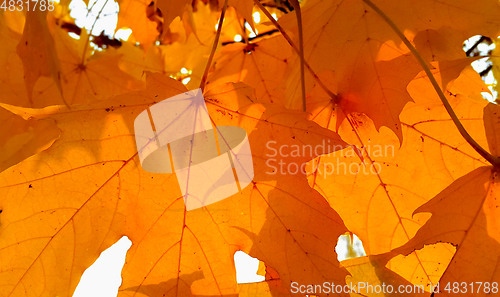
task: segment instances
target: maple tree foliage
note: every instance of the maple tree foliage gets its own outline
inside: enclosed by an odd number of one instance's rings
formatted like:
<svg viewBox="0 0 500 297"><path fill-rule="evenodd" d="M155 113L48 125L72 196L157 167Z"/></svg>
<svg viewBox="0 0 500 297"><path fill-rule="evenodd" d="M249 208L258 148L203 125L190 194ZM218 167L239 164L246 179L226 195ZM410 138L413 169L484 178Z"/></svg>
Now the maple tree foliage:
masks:
<svg viewBox="0 0 500 297"><path fill-rule="evenodd" d="M462 48L463 41L477 34L494 38L500 34L499 1L433 0L384 1L380 0L286 1L231 0L227 1L119 0L118 27L133 29L128 42L94 35L76 26L69 14L69 0L54 4L54 11L0 10L0 296L71 296L84 272L104 250L126 235L132 242L122 273L123 282L117 296L292 296L291 282L312 286L330 282L343 285L355 282L398 285L424 285L425 292L407 292L407 296L431 296L430 284L440 284L439 296L455 295L444 287L451 283L500 282L500 179L500 107L481 98L487 87L470 65L478 57L467 57ZM247 133L252 151L255 175L252 184L225 200L187 212L175 174L152 174L141 168L134 135L134 120L141 112L160 101L201 86L213 124L242 127ZM240 249L261 261L259 272L267 277L261 283L237 284L233 254ZM273 141L275 147L315 147L330 144L324 151L307 154L285 154L274 157L285 166L306 164L307 172L270 171L268 141ZM340 234L354 233L362 240L367 256L338 262L335 247ZM340 168L379 168L369 174ZM369 149L375 147L393 148L382 154ZM259 34L250 36L244 21ZM482 290L474 293L482 297L495 292ZM252 13L259 12L262 20L254 23ZM328 294L348 297L348 291ZM233 42L236 34L241 35L241 42ZM79 35L75 40L67 32Z"/></svg>

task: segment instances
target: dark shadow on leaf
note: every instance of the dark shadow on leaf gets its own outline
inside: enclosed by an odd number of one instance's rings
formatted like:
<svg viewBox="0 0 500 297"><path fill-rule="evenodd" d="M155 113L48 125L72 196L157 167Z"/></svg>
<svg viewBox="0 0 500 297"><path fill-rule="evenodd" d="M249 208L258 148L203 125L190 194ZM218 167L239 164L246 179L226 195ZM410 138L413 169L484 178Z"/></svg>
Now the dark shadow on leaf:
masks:
<svg viewBox="0 0 500 297"><path fill-rule="evenodd" d="M190 287L195 281L200 280L204 278L203 272L201 270L188 274L182 274L179 279L180 280L173 278L167 281L156 284L152 284L121 289L121 291L130 291L140 293L150 297L176 296L182 296L213 297L217 296L222 297L237 297L239 294L217 295L186 295L184 290L181 295L176 291L178 283L182 283L182 285L186 287Z"/></svg>

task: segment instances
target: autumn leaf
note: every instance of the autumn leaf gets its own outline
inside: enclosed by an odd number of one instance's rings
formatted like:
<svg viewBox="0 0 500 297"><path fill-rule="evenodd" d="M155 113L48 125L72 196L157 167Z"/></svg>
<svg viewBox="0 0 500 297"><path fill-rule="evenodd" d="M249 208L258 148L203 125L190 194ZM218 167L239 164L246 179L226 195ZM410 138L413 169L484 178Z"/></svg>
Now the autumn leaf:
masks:
<svg viewBox="0 0 500 297"><path fill-rule="evenodd" d="M0 71L0 101L6 103L23 102L21 98L25 98L25 106L29 106L25 81L23 77L23 65L21 60L17 53L16 48L21 38L21 34L10 28L7 16L7 14L2 13L0 16L0 23L8 25L4 26L0 26L0 37L2 41L0 44L0 67L6 71ZM21 30L25 26L20 26Z"/></svg>
<svg viewBox="0 0 500 297"><path fill-rule="evenodd" d="M380 259L376 257L367 257L366 256L343 261L342 264L348 270L351 275L347 277L347 284L349 285L349 289L353 288L351 296L376 296L381 294L376 292L372 289L368 288L368 284L374 287L378 286L382 288L386 288L390 286L394 288L406 287L413 288L413 285L396 273L385 267L385 263ZM428 292L422 290L419 292L407 292L413 296L428 296ZM387 293L390 290L384 289ZM394 294L398 295L399 291ZM338 286L336 289L339 290Z"/></svg>
<svg viewBox="0 0 500 297"><path fill-rule="evenodd" d="M131 28L131 39L114 42L112 48L99 41L113 36L94 36L76 25L69 14L69 1L54 3L55 11L0 11L0 170L0 296L71 296L85 270L110 246L126 235L132 242L123 269L118 296L292 296L295 284L310 285L364 283L374 286L423 287L424 291L394 295L431 296L435 284L440 283L439 294L451 295L443 286L457 282L498 282L499 234L497 219L500 108L481 97L489 88L469 64L479 58L467 58L461 44L475 34L496 38L500 27L498 1L395 1L347 0L298 2L235 0L224 1L120 0L117 29ZM150 173L141 161L134 123L138 115L170 97L201 88L212 125L238 127L245 131L251 148L254 179L235 194L214 204L187 211L176 173ZM238 285L233 254L240 250L259 260L263 282ZM339 235L356 234L362 241L366 256L339 262L336 252ZM310 296L371 296L375 293L314 292ZM298 26L303 28L305 60L301 61Z"/></svg>
<svg viewBox="0 0 500 297"><path fill-rule="evenodd" d="M50 147L55 140L59 138L60 131L57 127L55 122L51 120L44 120L38 121L34 119L23 120L20 116L13 114L0 107L0 145L2 153L0 157L0 172L35 154L40 152Z"/></svg>
<svg viewBox="0 0 500 297"><path fill-rule="evenodd" d="M88 41L89 36L83 33L79 41L71 38L61 28L54 28L54 35L56 38L56 44L61 63L63 87L68 104L88 103L94 100L99 100L104 96L117 95L132 90L140 89L142 86L142 82L135 79L120 69L119 64L121 58L119 55L111 57L97 53L91 56ZM45 92L50 92L50 88L40 94L41 99L46 97Z"/></svg>
<svg viewBox="0 0 500 297"><path fill-rule="evenodd" d="M132 29L136 41L143 45L145 49L149 48L159 35L157 28L158 26L157 22L150 19L147 14L148 7L151 1L143 0L121 0L117 1L120 7L118 20L117 29L126 28ZM153 16L157 12L152 9Z"/></svg>
<svg viewBox="0 0 500 297"><path fill-rule="evenodd" d="M55 63L59 65L60 70L56 81L52 78L40 77L35 85L32 99L26 94L17 92L15 97L11 96L11 92L7 92L8 96L3 96L2 102L22 106L39 108L51 105L64 104L64 102L68 105L91 102L93 100L99 100L105 93L106 96L119 94L131 90L138 89L143 85L140 81L123 72L119 67L120 56L92 55L87 43L89 36L84 32L79 40L73 39L61 28L56 25L57 19L49 16L50 23L48 25L51 30L49 35L53 37L56 51L51 53L52 56L57 54ZM6 34L15 41L17 36L6 28ZM64 101L58 87L59 78L64 96ZM13 55L7 52L2 59L7 59ZM4 60L7 65L11 64L16 65L14 61ZM9 47L4 47L5 51L9 51Z"/></svg>
<svg viewBox="0 0 500 297"><path fill-rule="evenodd" d="M381 17L364 1L308 1L303 7L305 55L308 62L316 73L328 70L334 71L338 92L338 99L347 113L361 112L367 115L373 120L377 130L383 126L389 127L402 141L402 135L399 118L399 114L407 102L412 101L404 87L421 69L397 35ZM496 1L487 1L482 5L477 6L467 1L458 3L454 1L434 3L434 0L408 6L393 2L376 3L385 13L411 41L417 32L428 29L438 30L443 26L450 27L453 34L460 34L461 42L446 47L460 50L464 39L483 32L487 35L496 36L492 24L497 24L500 7ZM299 90L298 58L290 62L290 69L295 70L288 72L286 84L287 107L298 109L300 105ZM296 30L295 20L292 15L287 15L281 22L287 29ZM432 42L432 46L442 46L443 39L428 39L428 43ZM313 81L309 78L308 89L312 87ZM458 38L450 38L456 42Z"/></svg>
<svg viewBox="0 0 500 297"><path fill-rule="evenodd" d="M194 86L198 87L205 68L211 50L211 46L215 39L215 35L216 31L215 27L217 23L218 14L213 12L209 5L204 5L198 2L197 9L197 13L193 15L193 20L196 27L196 34L185 35L183 24L179 21L174 21L171 27L175 33L180 35L179 41L174 42L167 47L160 47L166 74L171 72L174 76L183 68L191 70L190 81L187 87ZM180 53L191 53L190 55L178 54Z"/></svg>
<svg viewBox="0 0 500 297"><path fill-rule="evenodd" d="M383 260L379 260L387 269L408 281L412 284L405 289L412 287L413 293L422 293L424 292L428 295L436 291L436 287L444 273L449 266L457 249L452 244L439 242L431 245L427 245L422 249L417 252L415 251L407 256L399 255L388 260L394 254L390 253L379 256Z"/></svg>
<svg viewBox="0 0 500 297"><path fill-rule="evenodd" d="M345 145L336 134L307 120L305 114L264 108L246 87L226 85L219 93L214 88L206 95L210 112L217 124L233 124L252 131L249 138L254 150L256 174L253 185L233 198L203 209L187 212L174 175L148 173L140 169L131 126L136 115L146 107L157 100L183 91L182 83L157 75L149 75L148 90L121 96L99 105L74 107L70 110L62 107L55 113L11 107L10 109L26 117L40 118L49 117L60 123L61 138L47 150L2 173L2 199L0 205L2 211L2 259L10 253L23 253L26 257L10 259L9 264L22 268L3 279L2 294L20 294L25 286L33 286L35 292L58 292L65 295L73 291L82 272L101 252L124 234L137 243L131 248L123 274L123 295L136 291L152 296L167 291L174 295L228 295L237 293L232 255L238 249L243 249L280 269L280 277L286 285L293 279L308 281L332 279L342 282L346 272L336 266L335 239L346 230L338 215L328 207L319 194L308 187L304 177L291 177L295 185L301 180L303 186L292 189L282 188L280 175L270 176L265 170L262 139L275 139L279 143L295 144L320 142L326 139L338 145ZM39 274L42 264L54 256L49 250L69 249L74 251L55 258L68 264L44 269L46 274L59 275L42 283L31 283L32 276ZM54 186L54 197L35 208L24 207L16 197L22 196L25 203L31 204L43 198L44 190ZM18 236L7 236L17 233L16 228L25 228L39 220L47 221L46 228ZM310 273L306 275L285 269L295 257ZM260 241L263 246L256 251L250 251L252 239ZM289 251L280 258L275 257L276 251L284 250L286 245ZM324 244L312 243L311 238L323 238ZM84 186L82 179L88 180L93 186ZM7 195L11 191L19 191L16 196ZM80 155L77 162L67 162ZM90 221L97 228L87 228ZM120 151L113 150L116 145L121 147ZM33 172L26 176L18 172ZM76 271L69 275L62 271ZM71 133L76 127L80 133ZM23 220L22 226L14 222ZM278 219L281 224L270 223ZM62 155L66 161L58 161ZM94 177L88 179L90 171ZM22 252L26 247L30 252Z"/></svg>
<svg viewBox="0 0 500 297"><path fill-rule="evenodd" d="M498 194L498 169L494 167L481 167L459 178L449 186L425 204L420 207L413 213L417 214L426 212L432 213L432 217L426 223L406 245L394 250L394 253L407 254L411 251L420 249L425 245L440 242L449 242L456 246L457 250L451 262L440 281L439 291L446 295L451 293L443 289L450 283L457 282L470 282L481 281L490 283L498 280L498 268L494 265L489 265L493 260L499 257L497 213L498 203L496 202ZM484 125L491 151L496 153L498 149L497 136L497 131L499 124L497 115L499 107L490 103L484 107ZM475 293L486 294L490 293L480 289ZM472 253L475 259L474 263L469 261ZM478 246L477 242L482 242Z"/></svg>
<svg viewBox="0 0 500 297"><path fill-rule="evenodd" d="M498 105L492 104L488 104L484 109L484 124L487 138L488 138L489 149L492 154L496 156L500 156L500 137L499 139L500 131L500 109Z"/></svg>
<svg viewBox="0 0 500 297"><path fill-rule="evenodd" d="M49 31L46 20L47 13L39 11L29 11L27 15L26 22L22 38L17 47L17 51L23 62L25 76L25 80L28 92L28 98L33 106L32 93L36 82L41 75L52 77L60 92L62 91L60 80L60 74L59 63L56 55L54 41Z"/></svg>
<svg viewBox="0 0 500 297"><path fill-rule="evenodd" d="M163 24L166 29L174 19L179 16L181 17L189 4L192 2L188 0L174 1L159 0L157 4L157 6L160 10L162 12L163 20Z"/></svg>
<svg viewBox="0 0 500 297"><path fill-rule="evenodd" d="M347 142L352 144L362 151L363 161L356 155L354 149L343 150L327 156L322 156L310 162L309 173L309 183L327 199L332 207L339 212L348 229L360 237L367 254L378 254L385 253L406 243L427 220L427 216L413 217L413 210L436 194L454 180L476 168L487 164L465 141L457 131L448 115L438 100L425 75L419 75L408 85L408 90L415 102L406 106L400 117L402 123L404 140L400 148L398 139L389 130L382 130L377 134L374 124L366 116L359 114L352 115L340 125L339 133ZM470 67L460 73L467 62L460 60L436 65L435 75L454 96L449 97L454 110L465 120L469 131L473 131L476 139L485 143L484 129L481 117L485 101L471 101L467 96L484 90L484 84ZM412 283L420 285L436 281L433 271L434 262L426 261L422 251L417 251L402 262L393 259L389 267L401 273L404 267L414 267L407 275ZM311 118L323 126L335 129L337 119L334 114L343 111L341 107L335 106L317 86L307 108L313 113ZM321 77L328 86L330 76L326 72ZM450 253L443 252L442 258L449 257Z"/></svg>
<svg viewBox="0 0 500 297"><path fill-rule="evenodd" d="M212 11L211 7L200 2L195 6L197 12L193 14L193 23L196 29L193 35L186 32L184 22L176 18L169 27L171 34L175 35L176 39L165 45L160 45L150 49L146 53L133 45L127 44L116 52L124 55L120 63L124 65L122 68L130 74L135 74L136 79L142 77L145 70L150 70L170 75L180 80L189 78L189 82L185 83L188 88L195 88L199 87L200 81L206 66L209 55L215 38L217 21L219 16L217 12ZM241 26L237 21L230 18L223 26L224 34L221 34L221 42L234 41L234 34L241 34ZM226 14L229 17L237 15L233 10L228 10ZM186 69L187 73L180 73L182 68Z"/></svg>
<svg viewBox="0 0 500 297"><path fill-rule="evenodd" d="M421 223L412 220L412 204L417 207L436 193L435 185L439 189L439 181L443 181L443 185L449 182L449 177L458 178L457 174L448 175L446 167L456 165L446 156L451 153L450 158L462 158L460 154L471 157L471 163L463 163L460 172L467 172L475 168L479 164L485 164L466 143L456 131L443 107L438 102L425 76L419 76L407 87L417 102L407 106L401 115L403 126L404 136L410 138L399 147L398 140L386 129L376 133L374 124L365 115L357 114L349 117L349 121L341 125L339 133L344 139L362 151L364 161L357 157L353 148L322 157L312 162L309 179L312 186L318 189L334 208L342 213L349 229L359 236L363 242L366 251L376 254L386 252L409 239L414 231ZM312 118L322 126L335 129L337 119L334 115L335 110L342 113L342 108L334 106L329 99L323 99L319 95L312 98L310 108L314 108ZM473 104L459 100L453 100L454 109L465 117L473 118L482 112L483 105L479 103ZM460 73L460 68L452 67L438 73L440 78L453 73ZM420 185L427 184L427 190L432 193L426 199ZM474 127L480 131L483 124L478 120ZM453 148L460 148L461 153L455 155ZM356 197L357 204L349 203L351 198ZM446 121L451 124L444 129ZM462 79L469 80L465 74ZM397 232L398 228L402 228L401 233ZM422 167L416 164L427 164ZM385 227L380 226L383 221Z"/></svg>
<svg viewBox="0 0 500 297"><path fill-rule="evenodd" d="M284 89L280 89L281 79L284 75L288 60L292 55L291 50L287 47L286 42L281 36L276 36L268 39L264 39L258 42L246 44L240 43L231 44L223 48L219 53L215 69L209 77L208 87L212 84L218 85L222 81L242 82L256 89L256 96L264 102L275 103L284 103Z"/></svg>
<svg viewBox="0 0 500 297"><path fill-rule="evenodd" d="M304 22L304 28L305 58L315 71L334 70L340 101L347 113L356 112L363 112L373 119L377 128L383 126L390 127L402 141L401 129L398 116L405 104L411 100L404 87L421 69L408 50L393 43L383 43L386 41L398 39L396 34L387 26L379 16L374 13L360 1L332 3L323 1L309 1L302 11ZM293 86L297 86L300 78L297 72L289 71L287 79L287 107L296 108L300 101L297 97L299 93ZM296 20L290 20L290 16L282 22L285 27L293 28ZM337 46L339 42L344 42L343 46ZM335 16L335 22L329 20ZM297 59L290 63L299 63ZM315 15L322 15L319 19ZM311 78L308 85L311 86ZM322 43L318 42L321 37Z"/></svg>
<svg viewBox="0 0 500 297"><path fill-rule="evenodd" d="M450 27L444 26L437 30L429 29L417 33L413 40L415 46L421 55L428 61L446 61L462 59L464 57L464 53L463 49L455 45L461 44L466 37L456 33Z"/></svg>
<svg viewBox="0 0 500 297"><path fill-rule="evenodd" d="M249 23L253 30L255 30L255 28L253 18L253 10L254 4L252 0L229 0L227 5L234 7L244 20ZM219 1L219 5L222 6L224 1L220 0Z"/></svg>
<svg viewBox="0 0 500 297"><path fill-rule="evenodd" d="M440 281L440 292L448 295L444 289L449 282L498 282L498 269L495 265L491 265L499 256L497 212L498 180L498 173L490 167L481 167L458 179L447 188L427 203L417 209L415 213L428 212L432 213L432 217L417 233L407 245L395 250L397 252L407 253L408 248L419 249L425 244L444 241L449 242L457 246L457 251ZM486 295L489 293L479 290L479 295ZM474 257L475 261L470 261L470 257Z"/></svg>

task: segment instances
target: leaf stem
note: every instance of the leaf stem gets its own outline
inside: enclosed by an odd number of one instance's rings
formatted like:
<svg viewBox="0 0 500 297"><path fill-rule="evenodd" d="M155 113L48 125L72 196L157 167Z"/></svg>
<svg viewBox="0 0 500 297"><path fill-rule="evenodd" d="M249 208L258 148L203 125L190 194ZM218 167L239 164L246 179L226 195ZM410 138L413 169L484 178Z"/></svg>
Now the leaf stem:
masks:
<svg viewBox="0 0 500 297"><path fill-rule="evenodd" d="M221 32L224 19L227 8L228 2L230 0L225 0L224 4L219 21L217 29L217 31L210 55L203 75L201 80L200 87L203 92L204 90L209 70L215 54L215 52L217 48L220 37Z"/></svg>
<svg viewBox="0 0 500 297"><path fill-rule="evenodd" d="M290 0L289 2L292 6L294 9L296 13L297 22L298 26L299 38L300 54L299 52L300 60L301 81L302 97L302 103L303 111L306 112L306 99L305 82L304 63L305 65L304 52L303 31L302 20L302 16L301 11L300 4L298 0Z"/></svg>
<svg viewBox="0 0 500 297"><path fill-rule="evenodd" d="M439 85L431 71L422 57L413 45L409 41L399 28L395 24L389 17L372 2L369 0L362 0L384 19L384 20L394 31L401 39L418 61L422 67L446 109L452 120L463 137L479 154L494 166L500 166L500 158L492 155L479 145L468 133L456 115Z"/></svg>
<svg viewBox="0 0 500 297"><path fill-rule="evenodd" d="M273 17L269 12L258 0L254 0L254 2L261 10L280 32L285 39L290 45L297 54L300 55L300 49L296 46L291 38L281 26ZM310 73L314 78L318 84L336 104L337 100L337 95L330 91L319 78L305 59L303 61L304 65Z"/></svg>

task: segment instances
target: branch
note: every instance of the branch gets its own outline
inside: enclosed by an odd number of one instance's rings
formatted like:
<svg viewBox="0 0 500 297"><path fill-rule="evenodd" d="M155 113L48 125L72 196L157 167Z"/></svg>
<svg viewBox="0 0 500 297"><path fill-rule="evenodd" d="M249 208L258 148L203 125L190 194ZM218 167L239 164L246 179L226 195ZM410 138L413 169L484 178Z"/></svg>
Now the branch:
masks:
<svg viewBox="0 0 500 297"><path fill-rule="evenodd" d="M485 41L489 42L491 45L491 39L487 37L483 36L481 36L481 38L471 47L466 51L466 55L467 57L474 56L473 52L479 45ZM480 54L478 52L478 54L476 56Z"/></svg>
<svg viewBox="0 0 500 297"><path fill-rule="evenodd" d="M82 56L81 66L85 65L85 57L87 49L89 45L91 36L92 36L92 32L100 16L103 11L109 0L106 0L105 2L98 13L94 22L91 27L90 32L87 37L86 44L85 42L84 50ZM87 17L90 12L91 9L93 9L95 2L91 7L87 14Z"/></svg>
<svg viewBox="0 0 500 297"><path fill-rule="evenodd" d="M405 44L416 58L426 73L431 83L441 100L447 111L460 133L469 144L484 158L490 163L495 166L500 167L500 158L492 155L483 148L470 136L461 123L445 96L431 71L419 53L406 37L390 18L373 3L369 0L362 0L383 18L385 22L389 25Z"/></svg>

